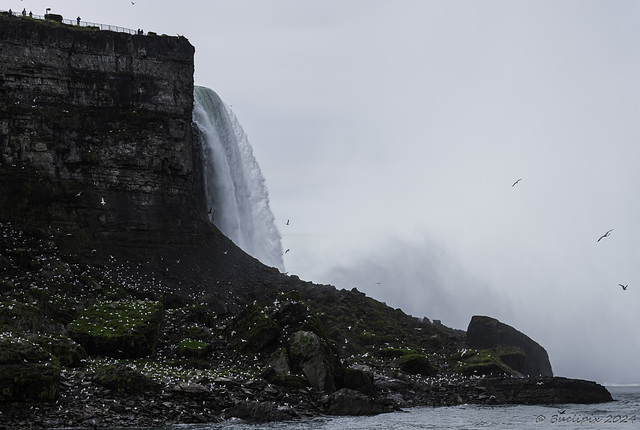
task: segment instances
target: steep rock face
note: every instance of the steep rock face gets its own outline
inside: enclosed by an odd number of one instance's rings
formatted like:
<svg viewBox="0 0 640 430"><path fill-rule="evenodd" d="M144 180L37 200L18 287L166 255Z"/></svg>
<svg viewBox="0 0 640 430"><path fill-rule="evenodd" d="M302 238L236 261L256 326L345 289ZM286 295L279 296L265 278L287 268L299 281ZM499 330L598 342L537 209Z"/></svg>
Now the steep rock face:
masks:
<svg viewBox="0 0 640 430"><path fill-rule="evenodd" d="M511 346L519 348L524 352L525 356L518 367L514 369L525 375L538 376L553 376L552 370L548 355L545 349L536 342L516 329L493 318L485 316L473 316L467 330L466 339L466 343L470 346L476 348L494 348L502 346Z"/></svg>
<svg viewBox="0 0 640 430"><path fill-rule="evenodd" d="M133 35L66 25L23 17L0 16L0 219L18 221L23 228L59 233L58 244L74 251L122 252L136 258L155 247L194 243L214 231L201 215L199 162L192 129L194 47L183 37Z"/></svg>

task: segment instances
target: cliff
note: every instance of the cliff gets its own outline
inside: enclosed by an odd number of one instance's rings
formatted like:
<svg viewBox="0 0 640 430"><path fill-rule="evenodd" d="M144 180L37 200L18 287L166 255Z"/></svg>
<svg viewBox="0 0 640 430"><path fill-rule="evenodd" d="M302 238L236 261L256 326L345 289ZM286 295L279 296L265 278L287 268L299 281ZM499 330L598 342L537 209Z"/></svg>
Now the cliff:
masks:
<svg viewBox="0 0 640 430"><path fill-rule="evenodd" d="M194 47L183 37L133 35L60 24L50 21L0 15L0 114L0 217L19 221L23 228L56 235L60 246L73 252L86 253L95 250L135 257L156 247L178 244L202 243L200 234L213 234L209 224L201 219L197 197L199 188L198 163L199 150L194 145L192 126Z"/></svg>
<svg viewBox="0 0 640 430"><path fill-rule="evenodd" d="M514 354L496 355L493 350L468 350L462 332L407 315L357 291L312 284L265 266L236 247L207 220L203 197L200 140L192 126L194 49L185 38L123 34L0 14L0 387L0 427L86 427L153 426L216 421L224 416L279 419L333 413L380 413L407 406L511 401L518 385L532 385L517 402L541 402L531 379L515 378L508 385L479 386L482 375L515 375ZM576 388L561 386L556 400L570 403ZM611 398L598 391L596 396L575 396L590 401L607 401ZM38 415L29 407L38 402Z"/></svg>
<svg viewBox="0 0 640 430"><path fill-rule="evenodd" d="M539 344L523 333L510 326L490 317L484 316L473 316L467 329L466 342L471 347L482 349L495 348L502 361L516 371L524 375L539 376L553 376L552 367L546 350Z"/></svg>

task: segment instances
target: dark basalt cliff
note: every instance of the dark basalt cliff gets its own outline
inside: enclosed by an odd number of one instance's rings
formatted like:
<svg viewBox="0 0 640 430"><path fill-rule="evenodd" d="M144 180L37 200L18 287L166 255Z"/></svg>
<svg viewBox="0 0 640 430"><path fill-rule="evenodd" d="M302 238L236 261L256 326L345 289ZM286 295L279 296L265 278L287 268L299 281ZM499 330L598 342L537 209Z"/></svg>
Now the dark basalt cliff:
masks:
<svg viewBox="0 0 640 430"><path fill-rule="evenodd" d="M194 144L192 130L194 47L183 37L133 35L58 24L48 21L2 15L0 20L0 172L1 176L0 211L5 219L20 220L22 227L60 232L59 245L77 252L90 252L99 244L98 251L127 254L134 257L152 248L178 244L202 243L202 235L212 234L209 223L203 221L198 211L198 150Z"/></svg>
<svg viewBox="0 0 640 430"><path fill-rule="evenodd" d="M526 363L541 364L537 352L511 339L468 347L464 332L410 316L356 291L309 283L267 267L239 249L207 220L203 192L199 139L192 124L194 48L182 37L131 35L0 14L0 388L0 428L160 426L177 423L213 422L223 417L281 419L322 414L373 414L408 406L472 403L611 401L607 391L593 383L515 377L530 373ZM32 404L37 402L39 414L33 415ZM539 382L550 389L541 395Z"/></svg>
<svg viewBox="0 0 640 430"><path fill-rule="evenodd" d="M546 351L543 347L523 333L510 326L490 317L484 316L473 316L467 329L466 341L469 346L482 349L502 347L511 347L516 349L504 355L502 360L515 370L524 375L539 376L553 376L552 368Z"/></svg>

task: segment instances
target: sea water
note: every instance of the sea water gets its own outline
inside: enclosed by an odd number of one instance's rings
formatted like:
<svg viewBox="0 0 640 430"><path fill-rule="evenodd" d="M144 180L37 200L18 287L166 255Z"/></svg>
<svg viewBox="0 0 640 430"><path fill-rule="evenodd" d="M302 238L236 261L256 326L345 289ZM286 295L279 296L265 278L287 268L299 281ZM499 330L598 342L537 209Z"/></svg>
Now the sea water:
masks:
<svg viewBox="0 0 640 430"><path fill-rule="evenodd" d="M421 407L408 409L404 411L367 417L322 417L284 422L268 423L250 423L238 420L231 420L220 424L172 426L172 430L184 429L195 430L296 430L309 429L332 430L352 429L357 430L382 429L398 430L419 429L454 429L458 430L485 429L516 429L521 430L554 428L563 429L602 429L611 428L640 429L640 384L627 386L606 386L613 396L614 402L585 405L576 404L487 406L475 405L464 405L448 407Z"/></svg>

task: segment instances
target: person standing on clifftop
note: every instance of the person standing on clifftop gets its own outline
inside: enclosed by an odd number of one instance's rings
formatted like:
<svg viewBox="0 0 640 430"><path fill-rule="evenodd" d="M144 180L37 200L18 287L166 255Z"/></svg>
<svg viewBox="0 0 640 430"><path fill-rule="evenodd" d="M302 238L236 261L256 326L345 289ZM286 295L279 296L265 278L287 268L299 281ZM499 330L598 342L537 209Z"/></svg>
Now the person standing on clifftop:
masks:
<svg viewBox="0 0 640 430"><path fill-rule="evenodd" d="M77 18L77 25L81 25L80 24L81 19L79 15Z"/></svg>

